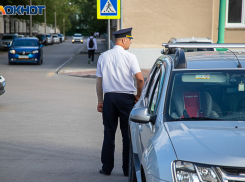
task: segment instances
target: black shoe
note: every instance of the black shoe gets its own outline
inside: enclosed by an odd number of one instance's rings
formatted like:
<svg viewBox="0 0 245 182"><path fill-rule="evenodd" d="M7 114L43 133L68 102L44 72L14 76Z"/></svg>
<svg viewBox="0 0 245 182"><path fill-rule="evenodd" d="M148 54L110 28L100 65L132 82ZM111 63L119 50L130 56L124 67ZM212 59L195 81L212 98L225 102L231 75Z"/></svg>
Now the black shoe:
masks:
<svg viewBox="0 0 245 182"><path fill-rule="evenodd" d="M109 173L105 173L102 168L99 172L104 175L111 175Z"/></svg>
<svg viewBox="0 0 245 182"><path fill-rule="evenodd" d="M128 173L124 173L124 176L128 177L129 176Z"/></svg>

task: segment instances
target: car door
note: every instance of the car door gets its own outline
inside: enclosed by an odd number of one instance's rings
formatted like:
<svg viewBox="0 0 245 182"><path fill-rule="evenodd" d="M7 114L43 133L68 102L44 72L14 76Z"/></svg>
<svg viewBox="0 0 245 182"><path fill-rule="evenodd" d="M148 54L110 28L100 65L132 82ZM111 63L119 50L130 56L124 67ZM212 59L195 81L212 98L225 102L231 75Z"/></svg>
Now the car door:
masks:
<svg viewBox="0 0 245 182"><path fill-rule="evenodd" d="M148 114L152 116L156 114L157 106L158 106L158 102L160 98L160 93L162 88L165 70L165 66L159 61L158 65L156 67L155 73L153 76L153 78L148 88L145 100L146 107L148 107ZM146 148L148 143L154 132L154 124L153 126L150 122L146 124L139 124L139 132L141 151L141 155L145 149Z"/></svg>

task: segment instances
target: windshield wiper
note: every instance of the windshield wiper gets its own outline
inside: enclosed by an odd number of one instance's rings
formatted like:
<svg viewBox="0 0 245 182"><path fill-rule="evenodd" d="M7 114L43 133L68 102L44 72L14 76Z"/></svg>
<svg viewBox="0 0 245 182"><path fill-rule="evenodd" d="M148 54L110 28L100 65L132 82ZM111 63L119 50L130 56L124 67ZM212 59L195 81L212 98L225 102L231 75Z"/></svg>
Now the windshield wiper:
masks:
<svg viewBox="0 0 245 182"><path fill-rule="evenodd" d="M194 121L203 120L221 120L217 118L202 117L191 117L189 118L183 118L173 119L170 121L189 121L187 120L191 121L196 120Z"/></svg>

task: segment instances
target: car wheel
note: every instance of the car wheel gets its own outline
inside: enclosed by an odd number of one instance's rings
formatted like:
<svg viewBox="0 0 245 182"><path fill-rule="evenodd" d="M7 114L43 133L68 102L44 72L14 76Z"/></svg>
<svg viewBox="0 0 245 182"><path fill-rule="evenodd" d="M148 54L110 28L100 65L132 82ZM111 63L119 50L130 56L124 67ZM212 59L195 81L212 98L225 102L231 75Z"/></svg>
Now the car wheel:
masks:
<svg viewBox="0 0 245 182"><path fill-rule="evenodd" d="M42 64L42 60L40 58L39 61L38 60L37 65L41 65Z"/></svg>
<svg viewBox="0 0 245 182"><path fill-rule="evenodd" d="M137 182L135 167L134 160L133 150L132 146L132 142L129 143L131 143L130 146L129 161L129 173L128 182Z"/></svg>
<svg viewBox="0 0 245 182"><path fill-rule="evenodd" d="M9 65L13 65L13 63L9 61L8 63Z"/></svg>

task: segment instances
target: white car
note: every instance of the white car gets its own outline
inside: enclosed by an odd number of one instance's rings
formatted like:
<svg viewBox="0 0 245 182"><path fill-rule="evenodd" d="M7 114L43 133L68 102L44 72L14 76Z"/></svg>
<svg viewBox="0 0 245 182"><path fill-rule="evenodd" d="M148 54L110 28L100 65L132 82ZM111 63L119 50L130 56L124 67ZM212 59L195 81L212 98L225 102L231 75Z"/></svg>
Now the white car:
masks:
<svg viewBox="0 0 245 182"><path fill-rule="evenodd" d="M0 72L0 95L1 95L5 92L5 88L4 90L5 87L5 83L6 85L5 79L1 74Z"/></svg>
<svg viewBox="0 0 245 182"><path fill-rule="evenodd" d="M82 34L74 34L74 36L72 38L72 43L79 42L83 43L83 38Z"/></svg>
<svg viewBox="0 0 245 182"><path fill-rule="evenodd" d="M54 43L60 43L60 39L58 35L57 34L53 34L53 37Z"/></svg>

